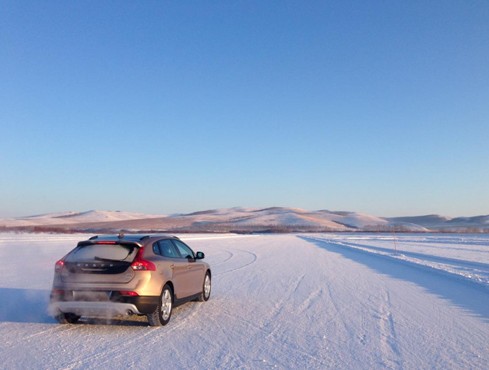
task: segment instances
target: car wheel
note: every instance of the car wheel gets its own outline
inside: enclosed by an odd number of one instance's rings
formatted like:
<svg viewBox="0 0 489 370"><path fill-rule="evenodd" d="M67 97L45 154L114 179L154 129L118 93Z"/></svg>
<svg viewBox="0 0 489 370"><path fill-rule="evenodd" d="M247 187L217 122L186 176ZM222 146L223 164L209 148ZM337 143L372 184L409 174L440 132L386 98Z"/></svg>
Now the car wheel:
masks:
<svg viewBox="0 0 489 370"><path fill-rule="evenodd" d="M211 291L211 277L209 272L207 272L204 279L202 291L198 299L201 302L208 301L210 297Z"/></svg>
<svg viewBox="0 0 489 370"><path fill-rule="evenodd" d="M173 293L171 288L169 285L165 285L162 291L158 305L156 309L153 313L147 315L148 321L151 326L162 326L167 324L170 320L172 312L173 304Z"/></svg>
<svg viewBox="0 0 489 370"><path fill-rule="evenodd" d="M72 313L61 313L54 317L60 324L73 324L77 323L80 318L81 317Z"/></svg>

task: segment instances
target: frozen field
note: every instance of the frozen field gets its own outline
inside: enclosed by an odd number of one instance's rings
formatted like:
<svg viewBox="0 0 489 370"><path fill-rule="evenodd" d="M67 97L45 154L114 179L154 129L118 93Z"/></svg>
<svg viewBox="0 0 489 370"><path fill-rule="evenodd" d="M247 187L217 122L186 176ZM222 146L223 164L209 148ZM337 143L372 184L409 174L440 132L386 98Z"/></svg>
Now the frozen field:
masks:
<svg viewBox="0 0 489 370"><path fill-rule="evenodd" d="M169 325L162 328L149 328L144 318L108 322L85 320L76 325L60 325L45 314L55 261L88 235L0 234L1 279L0 284L0 369L156 368L289 369L487 369L489 362L489 235L379 234L323 234L246 236L224 235L183 235L182 239L196 250L204 251L213 271L213 290L208 303L190 303L176 309Z"/></svg>

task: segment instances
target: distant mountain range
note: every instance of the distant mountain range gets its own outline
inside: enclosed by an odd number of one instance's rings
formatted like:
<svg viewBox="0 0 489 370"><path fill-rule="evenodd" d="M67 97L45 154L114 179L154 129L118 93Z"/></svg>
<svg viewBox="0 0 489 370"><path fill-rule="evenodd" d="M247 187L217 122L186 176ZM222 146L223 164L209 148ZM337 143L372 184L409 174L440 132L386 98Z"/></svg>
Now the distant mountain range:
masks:
<svg viewBox="0 0 489 370"><path fill-rule="evenodd" d="M165 215L153 215L116 211L97 211L56 213L16 218L0 219L0 231L40 231L63 232L95 232L99 233L124 231L129 232L171 232L175 233L190 232L226 232L247 233L270 232L348 232L356 231L375 232L383 231L388 232L489 232L489 215L483 216L450 218L437 215L385 218L354 212L335 212L326 210L310 211L294 208L275 207L262 209L236 207L235 208L208 210L187 214Z"/></svg>

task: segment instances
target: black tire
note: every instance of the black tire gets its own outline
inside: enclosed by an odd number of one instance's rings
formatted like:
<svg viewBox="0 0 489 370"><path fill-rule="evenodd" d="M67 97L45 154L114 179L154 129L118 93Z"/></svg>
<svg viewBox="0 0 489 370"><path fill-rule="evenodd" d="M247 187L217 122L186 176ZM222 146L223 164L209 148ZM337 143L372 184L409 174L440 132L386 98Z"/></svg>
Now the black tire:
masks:
<svg viewBox="0 0 489 370"><path fill-rule="evenodd" d="M81 316L76 315L72 313L61 313L54 317L60 324L73 324L77 323Z"/></svg>
<svg viewBox="0 0 489 370"><path fill-rule="evenodd" d="M203 283L202 290L198 298L198 301L203 302L208 301L210 297L212 284L210 283L212 282L210 273L206 272Z"/></svg>
<svg viewBox="0 0 489 370"><path fill-rule="evenodd" d="M156 310L152 313L147 315L147 318L150 326L163 326L167 324L170 320L172 312L174 299L172 289L167 283L163 288L160 297Z"/></svg>

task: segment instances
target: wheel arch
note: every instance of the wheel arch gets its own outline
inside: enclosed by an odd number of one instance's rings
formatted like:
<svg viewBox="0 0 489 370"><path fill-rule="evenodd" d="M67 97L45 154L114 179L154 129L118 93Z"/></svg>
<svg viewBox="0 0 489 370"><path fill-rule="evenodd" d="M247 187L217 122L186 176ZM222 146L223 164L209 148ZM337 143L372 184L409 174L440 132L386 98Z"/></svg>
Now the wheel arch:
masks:
<svg viewBox="0 0 489 370"><path fill-rule="evenodd" d="M175 291L174 286L171 280L167 281L165 284L164 283L162 288L161 291L163 291L163 288L167 285L169 286L172 292L172 296L174 301L175 299Z"/></svg>

